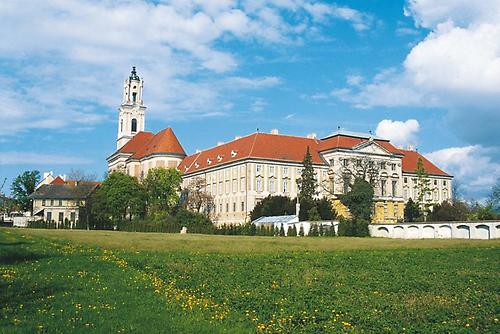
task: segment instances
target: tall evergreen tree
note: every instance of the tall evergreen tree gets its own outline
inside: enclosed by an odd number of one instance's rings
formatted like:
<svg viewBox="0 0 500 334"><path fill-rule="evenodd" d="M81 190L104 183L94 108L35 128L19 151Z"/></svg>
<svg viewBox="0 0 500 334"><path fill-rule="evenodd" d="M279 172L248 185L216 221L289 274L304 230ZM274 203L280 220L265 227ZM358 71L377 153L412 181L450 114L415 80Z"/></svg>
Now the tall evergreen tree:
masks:
<svg viewBox="0 0 500 334"><path fill-rule="evenodd" d="M299 198L300 201L305 200L312 200L316 194L317 182L315 175L314 169L312 163L312 156L310 152L309 146L308 145L306 153L303 160L303 169L301 174L301 178L299 182L300 187Z"/></svg>
<svg viewBox="0 0 500 334"><path fill-rule="evenodd" d="M406 204L404 210L404 218L406 222L412 222L417 221L421 214L418 204L413 201L410 197Z"/></svg>
<svg viewBox="0 0 500 334"><path fill-rule="evenodd" d="M418 193L416 200L416 203L419 205L420 209L425 211L428 209L428 205L425 202L425 197L430 191L430 181L428 173L426 172L423 164L423 160L419 157L417 164L416 174L417 176L417 184L416 186Z"/></svg>

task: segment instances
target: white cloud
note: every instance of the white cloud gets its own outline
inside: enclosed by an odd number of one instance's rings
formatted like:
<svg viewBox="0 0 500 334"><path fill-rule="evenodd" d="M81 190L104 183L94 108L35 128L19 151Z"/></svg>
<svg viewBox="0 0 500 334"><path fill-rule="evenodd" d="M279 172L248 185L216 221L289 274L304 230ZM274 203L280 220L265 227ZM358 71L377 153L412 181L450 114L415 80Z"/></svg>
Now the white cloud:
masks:
<svg viewBox="0 0 500 334"><path fill-rule="evenodd" d="M183 118L221 114L220 106L231 106L231 97L221 93L218 83L235 82L233 89L263 89L279 84L280 78L265 75L259 78L226 77L239 67L242 58L236 49L228 49L223 43L236 40L264 45L299 42L304 35L327 23L313 20L310 1L302 0L235 1L227 0L176 0L155 2L138 0L118 1L98 1L88 0L74 1L48 0L43 1L4 1L0 3L0 18L4 27L0 32L0 65L2 69L0 100L7 103L0 110L0 118L9 120L0 124L0 135L12 134L19 131L44 128L48 129L95 124L112 116L121 98L121 83L133 64L138 66L139 74L146 79L145 99L151 118ZM348 21L357 31L371 25L369 16L353 9L324 4L329 11L324 18Z"/></svg>
<svg viewBox="0 0 500 334"><path fill-rule="evenodd" d="M424 39L412 47L400 67L383 70L372 78L357 86L347 84L348 88L337 88L332 95L338 99L364 109L382 106L387 107L405 107L440 108L446 111L444 122L460 139L471 144L479 144L485 147L499 147L498 136L500 117L500 1L496 0L473 1L465 0L408 0L405 13L413 18L416 25L430 30Z"/></svg>
<svg viewBox="0 0 500 334"><path fill-rule="evenodd" d="M254 112L259 112L263 111L266 106L268 106L268 103L262 98L256 98L254 102L253 102L251 106L251 110Z"/></svg>
<svg viewBox="0 0 500 334"><path fill-rule="evenodd" d="M400 146L415 145L417 141L417 134L420 128L419 122L414 119L410 119L406 121L395 121L386 119L379 122L376 129L376 135L380 137L390 139L393 144Z"/></svg>
<svg viewBox="0 0 500 334"><path fill-rule="evenodd" d="M447 148L424 154L429 159L454 176L455 180L459 182L467 194L486 193L490 191L492 186L500 176L500 164L494 161L490 156L498 153L498 149L485 148L479 145L471 145L471 146Z"/></svg>
<svg viewBox="0 0 500 334"><path fill-rule="evenodd" d="M55 153L51 153L25 152L9 151L0 152L0 165L72 165L89 164L93 161L80 157L74 156L68 156Z"/></svg>
<svg viewBox="0 0 500 334"><path fill-rule="evenodd" d="M364 79L363 76L357 75L348 75L346 79L347 84L351 86L357 86L361 84Z"/></svg>

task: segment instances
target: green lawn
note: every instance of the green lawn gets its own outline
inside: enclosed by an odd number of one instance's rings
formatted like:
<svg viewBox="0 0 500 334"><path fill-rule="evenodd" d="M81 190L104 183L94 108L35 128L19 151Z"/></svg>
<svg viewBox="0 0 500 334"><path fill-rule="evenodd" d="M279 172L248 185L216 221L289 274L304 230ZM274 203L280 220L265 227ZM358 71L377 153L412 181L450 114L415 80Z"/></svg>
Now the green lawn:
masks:
<svg viewBox="0 0 500 334"><path fill-rule="evenodd" d="M68 332L139 333L253 333L257 332L308 333L364 332L369 333L494 333L500 330L500 241L420 240L394 240L386 239L243 237L83 231L24 230L0 228L0 333Z"/></svg>

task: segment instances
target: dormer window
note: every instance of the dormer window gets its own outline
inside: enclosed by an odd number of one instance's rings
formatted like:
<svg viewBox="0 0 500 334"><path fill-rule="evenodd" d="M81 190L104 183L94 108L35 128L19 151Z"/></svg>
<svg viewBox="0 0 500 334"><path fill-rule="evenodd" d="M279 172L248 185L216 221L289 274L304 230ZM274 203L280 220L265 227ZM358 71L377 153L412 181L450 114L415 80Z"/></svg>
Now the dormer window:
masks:
<svg viewBox="0 0 500 334"><path fill-rule="evenodd" d="M195 168L199 168L199 164L197 163L195 163Z"/></svg>
<svg viewBox="0 0 500 334"><path fill-rule="evenodd" d="M218 162L222 161L223 157L221 155L217 155L217 160Z"/></svg>
<svg viewBox="0 0 500 334"><path fill-rule="evenodd" d="M208 157L207 159L207 163L209 166L212 162L212 159L211 161Z"/></svg>
<svg viewBox="0 0 500 334"><path fill-rule="evenodd" d="M231 152L231 157L233 157L233 158L237 155L237 151L233 150Z"/></svg>

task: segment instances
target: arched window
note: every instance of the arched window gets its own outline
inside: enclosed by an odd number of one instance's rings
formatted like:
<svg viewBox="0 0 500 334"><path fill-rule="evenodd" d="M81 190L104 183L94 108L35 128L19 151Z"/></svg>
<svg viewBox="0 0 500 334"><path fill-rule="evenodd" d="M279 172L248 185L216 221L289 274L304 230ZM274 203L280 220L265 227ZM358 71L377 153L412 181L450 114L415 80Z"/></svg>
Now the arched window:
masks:
<svg viewBox="0 0 500 334"><path fill-rule="evenodd" d="M137 121L134 117L134 119L132 119L131 127L131 131L133 132L137 132Z"/></svg>
<svg viewBox="0 0 500 334"><path fill-rule="evenodd" d="M121 119L120 122L120 132L124 131L123 130L123 119Z"/></svg>
<svg viewBox="0 0 500 334"><path fill-rule="evenodd" d="M132 93L132 98L133 102L136 102L137 98L137 93L135 92Z"/></svg>

